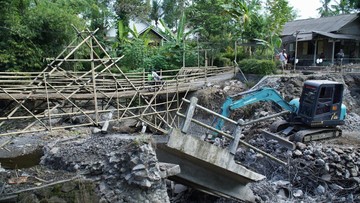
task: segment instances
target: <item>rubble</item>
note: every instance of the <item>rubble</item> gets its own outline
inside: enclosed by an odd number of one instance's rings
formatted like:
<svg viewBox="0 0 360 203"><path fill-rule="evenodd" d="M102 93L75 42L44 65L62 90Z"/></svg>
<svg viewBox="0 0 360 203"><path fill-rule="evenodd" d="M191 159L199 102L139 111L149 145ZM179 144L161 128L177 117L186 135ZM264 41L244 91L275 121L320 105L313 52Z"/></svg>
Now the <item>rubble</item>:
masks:
<svg viewBox="0 0 360 203"><path fill-rule="evenodd" d="M132 138L127 140L120 136L112 135L105 137L100 137L94 136L82 142L67 143L59 145L59 150L53 153L54 147L48 148L40 164L59 170L65 170L79 173L80 172L86 177L97 180L99 186L98 195L100 198L100 202L117 202L121 201L130 202L170 202L166 190L165 178L169 175L174 175L180 172L179 168L175 166L160 165L157 160L155 152L151 144L147 140L150 138L142 137Z"/></svg>
<svg viewBox="0 0 360 203"><path fill-rule="evenodd" d="M303 81L310 79L324 79L336 81L343 81L347 84L344 93L344 103L347 107L348 112L344 125L339 127L344 131L342 137L336 139L319 141L307 144L301 143L296 143L296 148L293 152L283 148L274 140L267 140L262 137L258 129L268 129L270 123L276 119L271 119L266 122L261 122L251 126L246 126L243 131L243 135L242 139L246 140L251 144L275 156L280 158L288 163L287 167L272 162L256 153L252 150L242 146L237 151L235 157L239 163L261 174L266 175L267 181L252 184L253 191L257 197L257 202L355 202L360 201L360 195L359 184L360 176L359 166L360 160L358 159L359 155L360 138L358 137L360 129L359 103L355 98L360 97L358 88L360 81L358 76L352 76L348 75L343 78L340 75L331 74L327 75L318 75L287 77L269 77L258 84L256 88L266 86L274 88L280 92L287 101L299 97L302 89ZM260 104L250 105L239 112L235 112L230 116L234 120L241 118L248 121L271 114L279 111L270 104L261 102ZM205 100L209 101L221 94L223 98L230 94L225 91L234 90L229 83L217 89L214 87ZM213 101L218 108L215 107L214 111L218 110L225 99ZM288 185L270 184L279 181L284 181L289 183ZM244 91L243 87L238 86L237 93ZM213 109L214 103L208 104L204 101L202 105L210 105ZM225 126L225 130L233 131L230 126ZM195 132L199 131L197 128Z"/></svg>

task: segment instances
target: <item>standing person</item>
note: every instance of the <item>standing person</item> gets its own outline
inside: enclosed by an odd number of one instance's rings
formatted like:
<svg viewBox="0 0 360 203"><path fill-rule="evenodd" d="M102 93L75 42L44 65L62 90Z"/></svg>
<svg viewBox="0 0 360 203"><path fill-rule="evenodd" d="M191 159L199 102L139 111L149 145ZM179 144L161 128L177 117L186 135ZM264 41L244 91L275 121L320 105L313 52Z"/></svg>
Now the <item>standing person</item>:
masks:
<svg viewBox="0 0 360 203"><path fill-rule="evenodd" d="M286 53L286 49L283 49L281 53L279 55L279 59L281 63L282 69L283 73L284 72L284 68L285 70L287 64L287 60L288 58Z"/></svg>
<svg viewBox="0 0 360 203"><path fill-rule="evenodd" d="M339 68L339 72L341 72L342 63L344 56L344 54L343 49L340 49L338 53L336 55L336 62L335 71L336 73L338 68Z"/></svg>
<svg viewBox="0 0 360 203"><path fill-rule="evenodd" d="M158 75L156 71L152 71L152 76L154 80L155 86L154 85L155 90L162 89L164 88L162 87L164 83L162 80L162 77Z"/></svg>
<svg viewBox="0 0 360 203"><path fill-rule="evenodd" d="M160 82L162 78L154 71L152 71L152 76L155 82Z"/></svg>

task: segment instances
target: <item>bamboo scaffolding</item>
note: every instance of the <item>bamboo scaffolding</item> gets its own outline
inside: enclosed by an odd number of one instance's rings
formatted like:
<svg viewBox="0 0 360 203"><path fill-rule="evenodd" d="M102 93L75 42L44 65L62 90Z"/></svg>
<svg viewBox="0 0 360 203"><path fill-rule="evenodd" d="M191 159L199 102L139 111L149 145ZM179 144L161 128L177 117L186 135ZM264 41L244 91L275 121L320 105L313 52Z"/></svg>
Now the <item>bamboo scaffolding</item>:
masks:
<svg viewBox="0 0 360 203"><path fill-rule="evenodd" d="M179 70L170 70L160 71L165 83L158 86L147 83L147 72L143 71L139 73L124 73L116 63L124 57L111 58L93 34L98 30L81 32L74 28L78 35L76 39L67 46L56 58L51 61L43 71L39 72L5 73L0 73L0 100L6 100L10 103L1 111L5 114L0 116L0 126L7 122L24 119L33 119L35 120L22 130L14 132L5 132L0 135L8 135L70 128L84 126L97 126L105 123L98 117L104 113L110 113L109 106L116 107L116 116L110 121L118 121L129 118L136 118L161 132L166 133L168 128L172 128L172 124L177 117L175 113L179 108L179 92L187 92L198 88L193 86L204 84L204 78L221 75L229 69L225 68L216 68L212 67L202 68L183 68ZM85 116L89 122L77 125L59 126L52 126L52 120L61 118L65 116ZM60 66L68 62L90 62L91 67L89 71L66 71ZM90 49L89 59L76 59L70 58L81 46L86 46ZM44 101L35 107L39 114L33 113L23 104L37 100ZM98 53L94 50L96 46L106 58L100 58ZM93 109L87 110L89 101L94 101ZM161 95L165 96L165 101L160 103L157 98ZM112 66L120 73L114 73L110 70ZM157 110L159 106L165 106L165 110ZM19 109L24 109L28 115L23 114ZM60 110L64 113L54 112L55 108ZM28 130L33 126L41 129ZM74 46L75 40L81 40L78 44ZM157 90L152 92L147 89L156 88ZM100 102L102 110L98 109ZM154 120L147 120L152 116ZM41 126L34 126L40 122ZM82 36L85 32L88 36ZM47 106L42 107L43 103Z"/></svg>

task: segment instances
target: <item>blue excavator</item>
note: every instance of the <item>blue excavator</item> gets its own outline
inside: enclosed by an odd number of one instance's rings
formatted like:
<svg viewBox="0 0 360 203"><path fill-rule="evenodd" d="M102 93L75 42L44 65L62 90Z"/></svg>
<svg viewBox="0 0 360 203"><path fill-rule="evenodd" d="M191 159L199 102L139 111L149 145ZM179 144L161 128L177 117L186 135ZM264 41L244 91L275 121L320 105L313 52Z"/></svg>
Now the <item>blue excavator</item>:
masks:
<svg viewBox="0 0 360 203"><path fill-rule="evenodd" d="M270 132L265 131L268 135L275 136L285 137L292 142L308 142L316 140L328 139L341 136L342 131L338 127L339 125L343 125L346 114L346 106L342 104L344 87L342 83L326 80L307 80L304 83L300 98L294 99L289 102L285 101L281 95L274 89L270 88L262 88L241 93L227 98L221 108L222 116L229 117L232 112L248 105L263 101L268 102L272 102L286 111L288 111L288 115L284 119L276 121L270 125ZM216 123L216 128L221 131L224 125L224 120L219 118ZM232 99L238 96L242 96L242 98L235 101Z"/></svg>

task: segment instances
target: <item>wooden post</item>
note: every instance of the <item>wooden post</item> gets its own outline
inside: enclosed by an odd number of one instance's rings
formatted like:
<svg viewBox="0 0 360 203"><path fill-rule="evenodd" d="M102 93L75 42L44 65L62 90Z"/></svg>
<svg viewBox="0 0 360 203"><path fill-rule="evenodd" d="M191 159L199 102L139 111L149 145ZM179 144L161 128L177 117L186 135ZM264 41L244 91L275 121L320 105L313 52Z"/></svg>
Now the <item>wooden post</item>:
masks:
<svg viewBox="0 0 360 203"><path fill-rule="evenodd" d="M241 136L242 131L242 127L241 127L244 121L241 119L240 118L238 122L239 124L236 128L234 133L233 134L234 140L232 140L231 144L229 146L229 150L232 155L235 155Z"/></svg>
<svg viewBox="0 0 360 203"><path fill-rule="evenodd" d="M197 37L197 48L198 62L198 68L200 68L200 52L199 41L199 37Z"/></svg>
<svg viewBox="0 0 360 203"><path fill-rule="evenodd" d="M207 83L207 71L208 61L207 54L207 50L205 50L205 83Z"/></svg>
<svg viewBox="0 0 360 203"><path fill-rule="evenodd" d="M167 81L165 85L166 87L166 109L169 110L171 106L171 104L169 104L169 98L168 100L169 96L168 88L168 84ZM166 122L169 123L169 116L170 112L168 110L166 113Z"/></svg>
<svg viewBox="0 0 360 203"><path fill-rule="evenodd" d="M185 68L185 53L186 55L185 50L185 37L183 40L183 68Z"/></svg>
<svg viewBox="0 0 360 203"><path fill-rule="evenodd" d="M120 117L119 106L119 93L118 88L118 84L115 80L116 88L116 97L117 111L117 116L118 122Z"/></svg>
<svg viewBox="0 0 360 203"><path fill-rule="evenodd" d="M146 82L147 79L146 76L145 69L143 69L143 81L142 79L143 87L144 89Z"/></svg>
<svg viewBox="0 0 360 203"><path fill-rule="evenodd" d="M179 99L179 84L178 75L176 75L176 90L177 104L177 108L179 111L179 105L180 107L179 102L180 102ZM177 118L177 126L181 125L180 124L180 120L178 116Z"/></svg>
<svg viewBox="0 0 360 203"><path fill-rule="evenodd" d="M187 110L186 117L184 124L181 131L186 134L187 133L191 123L196 106L198 99L196 97L192 97L190 100L190 105Z"/></svg>

